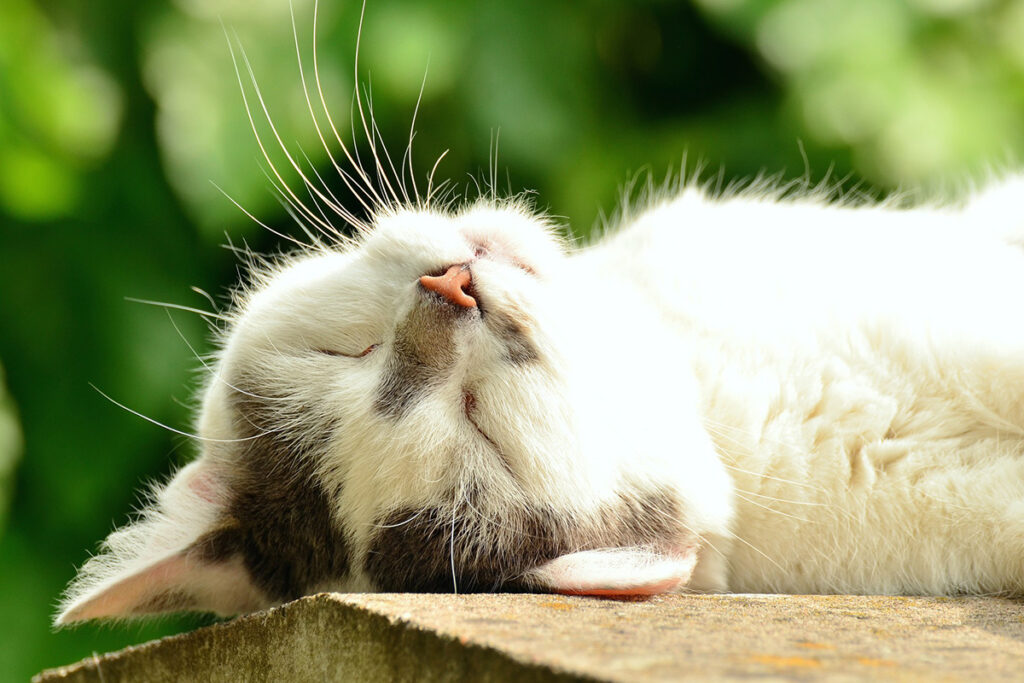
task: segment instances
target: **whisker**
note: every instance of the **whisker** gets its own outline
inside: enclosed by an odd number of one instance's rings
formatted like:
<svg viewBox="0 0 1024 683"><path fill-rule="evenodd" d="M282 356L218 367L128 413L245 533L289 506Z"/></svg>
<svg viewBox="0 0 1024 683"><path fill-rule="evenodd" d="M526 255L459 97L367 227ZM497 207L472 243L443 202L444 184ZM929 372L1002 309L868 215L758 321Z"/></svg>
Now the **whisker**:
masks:
<svg viewBox="0 0 1024 683"><path fill-rule="evenodd" d="M89 386L106 399L120 408L146 421L173 433L192 439L205 442L220 443L236 443L250 441L265 436L271 432L268 431L248 437L235 439L220 439L205 437L190 433L171 427L130 408L114 399L90 382Z"/></svg>
<svg viewBox="0 0 1024 683"><path fill-rule="evenodd" d="M342 216L345 208L336 206L311 182L303 171L300 165L296 162L281 138L274 123L267 106L253 68L245 50L237 36L236 40L254 92L266 119L268 125L281 151L291 166L306 186ZM291 197L315 224L321 220L310 211L292 191L286 182L277 172L271 161L267 159L275 175ZM322 222L322 227L329 231L334 228L329 222Z"/></svg>
<svg viewBox="0 0 1024 683"><path fill-rule="evenodd" d="M736 492L736 496L751 504L777 514L806 523L810 523L811 520L801 517L783 512L772 507L749 499L737 490Z"/></svg>
<svg viewBox="0 0 1024 683"><path fill-rule="evenodd" d="M429 206L435 190L434 185L434 177L437 169L444 157L448 154L449 150L445 149L438 157L432 167L428 177L428 186L426 204ZM445 185L450 181L446 180L438 187Z"/></svg>
<svg viewBox="0 0 1024 683"><path fill-rule="evenodd" d="M449 545L450 563L452 579L453 594L458 594L458 587L455 563L455 538L456 524L458 504L458 500L453 500L451 530ZM464 494L460 486L458 496L464 498Z"/></svg>
<svg viewBox="0 0 1024 683"><path fill-rule="evenodd" d="M281 186L315 223L320 219L305 207L278 171L270 157L262 138L257 129L242 78L234 45L224 28L232 61L247 117L255 139L264 158ZM274 124L264 99L253 69L243 45L236 33L235 38L242 60L245 65L255 94L271 131L285 157L304 183L309 186L310 182L286 148ZM331 229L329 223L325 227Z"/></svg>
<svg viewBox="0 0 1024 683"><path fill-rule="evenodd" d="M209 293L202 289L196 286L193 286L189 288L194 292L205 298L211 305L212 307L216 309L218 305L214 299Z"/></svg>
<svg viewBox="0 0 1024 683"><path fill-rule="evenodd" d="M476 196L480 197L484 196L479 180L473 174L467 173L467 176L473 184L476 190ZM468 190L468 183L467 188Z"/></svg>
<svg viewBox="0 0 1024 683"><path fill-rule="evenodd" d="M497 201L497 196L498 157L500 138L500 128L495 129L489 163L491 201Z"/></svg>
<svg viewBox="0 0 1024 683"><path fill-rule="evenodd" d="M275 191L274 197L297 225L309 241L308 243L301 243L303 250L315 250L324 248L313 228L307 224L302 209L311 213L303 204L301 210L299 204L291 199L277 182L261 167L264 175Z"/></svg>
<svg viewBox="0 0 1024 683"><path fill-rule="evenodd" d="M339 165L325 139L317 117L312 104L305 75L292 2L289 0L289 6L298 66L301 84L309 113L318 137L332 165L341 177L345 185L367 213L372 215L373 211L367 201L373 202L366 188L358 185L351 178ZM319 73L316 55L316 34L318 3L314 2L313 32L313 43L314 73L317 86L325 112L330 120L320 84ZM355 228L357 223L363 224L331 193L338 206L344 209L342 218ZM338 142L349 163L356 166L346 147L339 137ZM320 178L321 184L330 192L322 178ZM331 125L333 131L333 121Z"/></svg>
<svg viewBox="0 0 1024 683"><path fill-rule="evenodd" d="M319 73L317 42L318 10L319 0L314 0L313 33L313 56L314 80L325 117L338 143L350 164L363 181L368 198L372 199L376 207L383 207L388 203L378 192L363 168L359 158L358 147L355 143L354 112L355 97L351 101L350 123L352 131L353 148L351 152L341 139L327 106ZM365 0L361 11L357 36L357 47L354 72L355 81L358 85L358 49L365 9ZM371 214L374 210L364 204L364 208ZM335 163L335 168L341 173L340 169ZM354 194L360 195L353 190Z"/></svg>
<svg viewBox="0 0 1024 683"><path fill-rule="evenodd" d="M745 489L741 489L737 488L736 490L748 495L752 495L761 498L781 503L795 505L801 505L811 507L824 507L828 508L833 507L831 504L822 502L802 501L778 498Z"/></svg>
<svg viewBox="0 0 1024 683"><path fill-rule="evenodd" d="M781 571L785 571L785 568L779 563L763 551L745 539L733 533L729 535L733 540L738 541L763 557Z"/></svg>
<svg viewBox="0 0 1024 683"><path fill-rule="evenodd" d="M416 182L413 164L413 143L415 135L415 126L419 110L422 100L429 71L429 57L427 63L424 69L424 74L415 104L410 126L409 142L407 146L406 155L408 166L409 175L413 188L413 193L418 205L420 201L418 189Z"/></svg>
<svg viewBox="0 0 1024 683"><path fill-rule="evenodd" d="M372 95L372 80L368 75L367 84L363 86L367 102L366 109L369 115L369 123L373 137L370 148L376 162L379 180L387 186L395 200L396 204L401 203L387 173L389 168L407 205L409 201L409 197L392 161L384 139L377 125L374 113ZM378 141L388 167L382 164L377 149Z"/></svg>
<svg viewBox="0 0 1024 683"><path fill-rule="evenodd" d="M376 143L367 123L359 87L355 87L355 104L366 139L369 145L377 171L378 179L382 180L386 189L390 192L395 203L399 203L399 199L394 189L388 181L376 149ZM358 85L359 61L361 44L366 5L366 0L363 0L361 5L354 60L354 71L356 75L356 81Z"/></svg>
<svg viewBox="0 0 1024 683"><path fill-rule="evenodd" d="M305 249L305 243L300 242L291 236L271 227L252 214L243 206L236 201L229 195L216 183L211 180L210 183L220 191L220 194L227 198L227 201L237 207L240 211L248 216L254 222L275 237L291 243L298 247ZM255 256L252 251L247 247L244 253L250 257ZM232 246L228 248L239 253Z"/></svg>
<svg viewBox="0 0 1024 683"><path fill-rule="evenodd" d="M756 472L744 469L736 466L723 463L723 466L731 470L758 477L758 478L783 483L808 489L815 492L827 493L826 489L822 487L802 483L797 481Z"/></svg>
<svg viewBox="0 0 1024 683"><path fill-rule="evenodd" d="M288 399L284 397L269 397L260 395L238 388L223 378L219 370L212 368L206 360L198 353L179 327L174 320L169 310L167 313L168 318L173 328L186 346L193 355L200 363L211 375L214 379L238 393L247 396L264 401L287 401Z"/></svg>
<svg viewBox="0 0 1024 683"><path fill-rule="evenodd" d="M324 179L317 170L315 165L299 144L297 146L302 154L310 169L320 183L323 188L330 196L334 202L340 206L343 204L330 189ZM310 198L316 205L322 217L326 220L328 220L315 196L310 192ZM343 216L350 225L357 220L354 215L346 209L345 212L347 217ZM332 236L339 238L345 234L336 228L332 232Z"/></svg>
<svg viewBox="0 0 1024 683"><path fill-rule="evenodd" d="M384 524L374 523L370 524L371 527L380 529L387 528L396 528L410 523L420 517L425 510L421 509L406 520L392 524Z"/></svg>
<svg viewBox="0 0 1024 683"><path fill-rule="evenodd" d="M125 300L130 302L161 307L167 309L175 309L197 314L206 318L210 318L227 322L232 322L233 319L227 315L210 312L189 306L130 297L125 297Z"/></svg>

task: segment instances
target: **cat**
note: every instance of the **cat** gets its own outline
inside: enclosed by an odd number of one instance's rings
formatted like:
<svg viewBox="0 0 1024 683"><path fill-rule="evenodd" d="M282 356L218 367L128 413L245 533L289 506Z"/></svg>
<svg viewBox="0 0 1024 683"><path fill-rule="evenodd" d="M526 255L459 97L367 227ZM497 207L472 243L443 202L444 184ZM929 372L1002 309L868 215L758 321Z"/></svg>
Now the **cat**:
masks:
<svg viewBox="0 0 1024 683"><path fill-rule="evenodd" d="M192 610L227 615L253 611L319 591L538 591L615 597L685 591L898 594L1022 594L1024 584L1024 178L1012 176L981 189L960 204L850 204L820 192L788 193L757 185L722 195L692 182L624 211L619 224L588 246L570 246L554 221L521 197L487 197L455 208L401 195L387 182L377 184L355 164L345 179L373 209L365 221L334 207L356 230L349 237L331 227L289 256L256 267L231 307L197 418L200 456L155 491L138 520L111 534L67 590L56 624Z"/></svg>
<svg viewBox="0 0 1024 683"><path fill-rule="evenodd" d="M359 237L307 249L263 271L238 301L204 398L199 424L203 454L158 492L140 520L108 537L103 553L87 562L62 608L58 623L175 610L250 611L318 591L465 591L538 590L597 595L646 594L679 590L807 593L1018 594L1024 586L1024 326L1017 302L1024 291L1024 217L1018 212L1024 181L1013 178L978 194L962 207L845 206L810 197L782 199L747 192L715 199L695 185L656 202L589 247L568 249L547 219L519 200L485 200L452 212L407 205L383 208Z"/></svg>

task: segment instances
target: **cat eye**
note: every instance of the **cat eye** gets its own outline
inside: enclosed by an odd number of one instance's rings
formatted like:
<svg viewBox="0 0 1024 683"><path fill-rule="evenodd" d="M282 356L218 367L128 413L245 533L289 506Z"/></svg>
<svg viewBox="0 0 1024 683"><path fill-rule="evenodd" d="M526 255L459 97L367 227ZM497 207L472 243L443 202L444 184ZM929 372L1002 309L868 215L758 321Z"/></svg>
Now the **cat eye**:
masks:
<svg viewBox="0 0 1024 683"><path fill-rule="evenodd" d="M351 358L361 358L368 355L380 346L378 344L372 344L361 352L357 354L346 353L332 349L322 348L315 349L317 352L325 355L346 357Z"/></svg>
<svg viewBox="0 0 1024 683"><path fill-rule="evenodd" d="M470 243L474 248L474 259L483 258L489 255L491 251L491 245L487 242L477 242L475 241ZM531 267L514 256L508 256L511 264L530 275L536 276L536 271Z"/></svg>

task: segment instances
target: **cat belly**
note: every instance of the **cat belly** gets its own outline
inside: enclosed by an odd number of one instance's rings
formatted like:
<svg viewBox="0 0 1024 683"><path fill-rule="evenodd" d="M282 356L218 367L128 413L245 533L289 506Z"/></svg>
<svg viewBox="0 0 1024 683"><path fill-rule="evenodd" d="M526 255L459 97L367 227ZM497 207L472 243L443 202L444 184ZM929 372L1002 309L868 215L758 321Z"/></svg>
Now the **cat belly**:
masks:
<svg viewBox="0 0 1024 683"><path fill-rule="evenodd" d="M881 354L867 334L858 341L818 349L818 358L781 353L773 358L762 349L752 357L730 356L730 363L704 367L704 424L734 482L735 503L729 589L743 592L936 594L1022 592L1024 582L1024 440L1019 424L1012 421L1017 403L998 392L986 395L977 389L996 380L968 371L966 379L932 355L928 362L908 363L904 354Z"/></svg>

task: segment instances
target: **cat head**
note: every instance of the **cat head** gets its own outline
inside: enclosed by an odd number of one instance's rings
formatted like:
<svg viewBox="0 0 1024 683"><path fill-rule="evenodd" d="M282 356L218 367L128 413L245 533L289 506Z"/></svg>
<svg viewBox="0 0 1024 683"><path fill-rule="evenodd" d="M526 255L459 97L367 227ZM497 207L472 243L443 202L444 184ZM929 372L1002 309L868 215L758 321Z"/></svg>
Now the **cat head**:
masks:
<svg viewBox="0 0 1024 683"><path fill-rule="evenodd" d="M255 275L253 285L240 296L205 391L199 422L202 455L157 491L137 522L113 533L69 589L57 623L194 609L229 614L256 609L320 590L445 591L546 590L586 593L648 593L670 589L686 581L695 561L694 541L682 523L682 502L674 490L615 459L595 459L582 444L567 338L578 293L564 283L572 258L549 221L518 202L483 202L456 213L417 209L385 211L352 243L307 250Z"/></svg>

